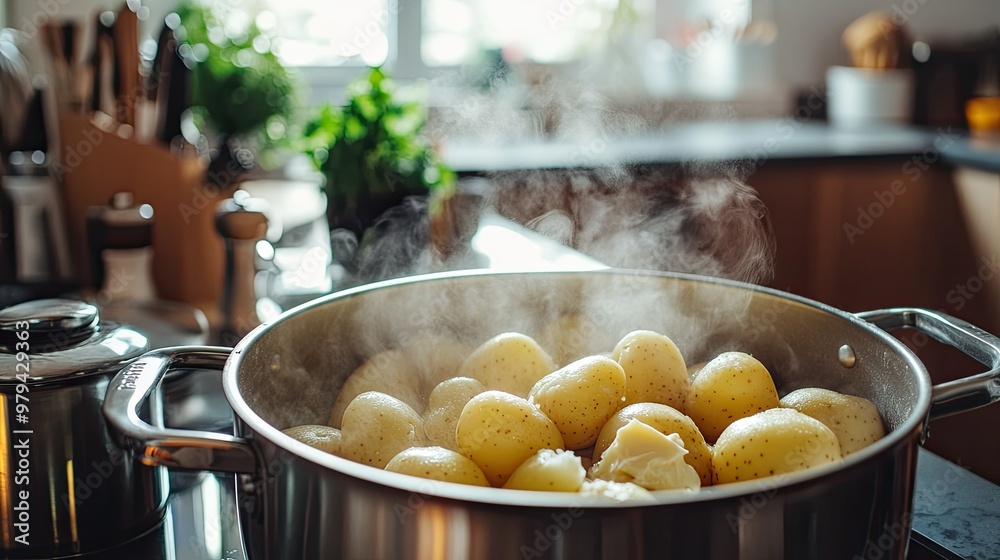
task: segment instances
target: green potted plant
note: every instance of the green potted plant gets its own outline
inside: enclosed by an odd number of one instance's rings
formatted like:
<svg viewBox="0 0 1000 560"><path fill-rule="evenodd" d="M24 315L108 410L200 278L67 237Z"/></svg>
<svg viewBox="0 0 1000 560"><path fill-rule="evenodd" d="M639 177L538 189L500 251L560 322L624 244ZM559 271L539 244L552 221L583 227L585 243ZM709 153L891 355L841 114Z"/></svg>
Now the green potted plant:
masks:
<svg viewBox="0 0 1000 560"><path fill-rule="evenodd" d="M271 37L250 18L245 28L234 33L225 27L233 8L224 3L187 0L176 9L184 30L178 38L190 47L188 57L193 63L192 74L191 102L196 122L202 130L209 129L217 135L219 150L211 163L208 177L224 177L231 182L234 175L248 170L255 162L234 152L234 141L253 141L260 147L266 147L281 139L294 105L294 81L271 48Z"/></svg>
<svg viewBox="0 0 1000 560"><path fill-rule="evenodd" d="M394 91L392 82L380 68L372 68L367 76L352 83L348 88L349 99L343 107L324 106L316 117L307 123L303 131L306 152L324 176L328 207L327 211L331 229L348 229L361 239L365 231L387 210L402 203L406 197L414 195L431 195L431 214L450 195L455 183L455 174L438 159L421 132L426 121L425 109L418 103L401 101Z"/></svg>

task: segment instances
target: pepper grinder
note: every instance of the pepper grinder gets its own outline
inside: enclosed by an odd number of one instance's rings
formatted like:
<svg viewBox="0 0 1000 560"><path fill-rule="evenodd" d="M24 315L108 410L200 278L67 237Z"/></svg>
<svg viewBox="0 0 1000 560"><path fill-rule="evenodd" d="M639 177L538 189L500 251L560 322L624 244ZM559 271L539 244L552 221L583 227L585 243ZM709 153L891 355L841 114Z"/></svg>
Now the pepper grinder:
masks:
<svg viewBox="0 0 1000 560"><path fill-rule="evenodd" d="M93 286L98 289L99 304L133 301L150 301L157 298L150 271L152 255L153 208L147 204L136 206L131 192L119 192L114 195L108 207L91 207L88 212L87 225L91 257L91 269L93 276Z"/></svg>
<svg viewBox="0 0 1000 560"><path fill-rule="evenodd" d="M132 325L148 338L151 348L203 344L207 341L208 323L204 313L197 309L181 303L157 299L155 286L152 275L154 212L149 204L135 205L132 193L120 192L113 196L108 206L92 207L88 210L87 225L92 270L94 278L93 288L98 290L92 294L103 318Z"/></svg>
<svg viewBox="0 0 1000 560"><path fill-rule="evenodd" d="M255 261L257 244L265 238L268 227L268 220L265 214L269 208L265 200L252 198L244 191L237 191L232 198L222 202L216 211L215 222L216 228L223 238L225 246L225 276L222 298L222 322L219 333L219 341L225 345L233 345L261 323L257 310L257 298L255 286L256 268Z"/></svg>

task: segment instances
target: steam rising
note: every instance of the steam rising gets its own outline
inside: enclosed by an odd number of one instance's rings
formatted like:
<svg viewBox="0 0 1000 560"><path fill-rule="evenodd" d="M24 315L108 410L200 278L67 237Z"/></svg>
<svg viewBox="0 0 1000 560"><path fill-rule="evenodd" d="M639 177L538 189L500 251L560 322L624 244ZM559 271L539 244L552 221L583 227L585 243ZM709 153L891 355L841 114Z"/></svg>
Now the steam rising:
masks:
<svg viewBox="0 0 1000 560"><path fill-rule="evenodd" d="M743 173L738 163L715 164L688 162L671 166L638 165L608 148L618 138L637 138L653 129L652 121L671 120L662 114L647 118L615 104L597 92L553 75L522 76L530 86L523 90L510 86L468 96L431 116L429 130L449 143L473 142L497 147L551 142L571 149L568 163L559 161L560 169L494 172L486 176L491 186L485 194L485 209L522 223L613 267L684 272L764 284L772 278L774 243L764 207L752 189L740 180ZM428 271L436 261L424 232L428 226L413 202L380 220L377 234L362 245L357 265L359 281L370 281ZM448 86L464 78L454 74L436 85ZM690 104L676 110L686 118L692 116ZM437 258L438 269L449 267Z"/></svg>
<svg viewBox="0 0 1000 560"><path fill-rule="evenodd" d="M606 185L598 176L547 171L495 177L491 206L503 215L524 223L537 218L539 226L551 223L553 211L575 225L571 235L562 234L559 242L569 240L574 248L613 267L673 271L734 279L754 283L766 283L772 277L774 245L763 205L750 187L733 179L672 179L664 173L650 172L633 176L628 186ZM536 227L537 232L546 233L545 227Z"/></svg>
<svg viewBox="0 0 1000 560"><path fill-rule="evenodd" d="M823 344L796 342L791 337L815 337L815 329L798 328L783 320L761 329L755 325L774 310L789 309L788 302L777 308L771 299L737 287L650 275L594 271L533 274L513 273L447 278L383 288L333 301L280 322L243 357L250 366L241 382L249 402L267 421L282 429L299 424L325 423L347 377L366 361L388 349L409 357L380 369L376 385L366 387L400 397L415 393L424 403L437 382L457 375L457 360L449 368L440 368L442 349L464 346L466 353L495 335L505 332L521 332L533 337L562 365L583 356L609 352L626 333L639 329L655 330L672 338L689 365L705 361L726 350L744 350L762 359L781 387L797 369L791 350L817 354L825 348ZM837 362L811 357L809 364L825 363L843 371Z"/></svg>
<svg viewBox="0 0 1000 560"><path fill-rule="evenodd" d="M525 99L503 95L474 97L430 121L449 132L448 142L537 142L546 138L575 146L572 168L493 173L487 177L490 187L479 195L486 210L525 224L612 267L674 271L764 284L771 279L774 245L765 209L751 188L739 180L738 169L696 163L656 168L610 158L615 138L648 134L647 120L614 106L596 93L542 83ZM643 276L591 273L578 276L528 275L461 279L405 286L364 294L338 314L327 335L338 341L314 364L299 372L334 372L321 380L325 390L316 391L314 382L302 397L309 404L293 417L275 417L279 425L323 420L346 376L368 358L386 350L430 345L427 336L444 336L473 348L498 333L516 331L535 337L562 361L611 350L620 338L636 328L660 331L675 340L690 365L726 350L749 350L745 337L754 302L753 292ZM352 253L351 269L358 283L448 268L449 264L432 245L424 202L410 200L382 217L356 249L335 237L335 248ZM442 372L421 371L413 383L426 393ZM784 365L791 363L786 344L774 357Z"/></svg>
<svg viewBox="0 0 1000 560"><path fill-rule="evenodd" d="M534 73L529 67L521 78L528 88L502 87L492 93L467 97L432 120L432 129L455 145L467 141L501 147L519 143L530 145L547 141L570 148L568 165L563 160L554 164L569 168L492 173L489 177L493 187L487 198L487 208L550 235L611 266L693 273L763 284L772 278L774 245L764 206L751 188L740 180L745 172L738 162L723 164L691 162L669 166L646 166L610 149L616 139L639 138L674 121L698 116L689 104L677 104L675 109L621 105L563 75ZM562 223L568 219L574 226L568 234Z"/></svg>

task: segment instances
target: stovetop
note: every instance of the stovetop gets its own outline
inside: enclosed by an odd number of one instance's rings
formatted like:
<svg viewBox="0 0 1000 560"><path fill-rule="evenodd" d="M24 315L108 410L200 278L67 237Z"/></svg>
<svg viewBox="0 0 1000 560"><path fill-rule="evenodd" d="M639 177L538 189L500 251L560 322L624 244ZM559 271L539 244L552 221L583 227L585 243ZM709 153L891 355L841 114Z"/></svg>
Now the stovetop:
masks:
<svg viewBox="0 0 1000 560"><path fill-rule="evenodd" d="M154 529L115 548L82 556L84 560L249 560L240 529L235 475L224 473L170 471L169 476L171 492L164 520ZM166 427L233 433L233 414L224 396L219 372L207 370L181 370L169 374L162 391L164 418Z"/></svg>
<svg viewBox="0 0 1000 560"><path fill-rule="evenodd" d="M908 560L951 560L1000 558L1000 486L995 485L921 448L919 457L912 533ZM171 495L165 520L152 531L112 549L80 557L86 560L258 560L249 557L240 531L236 478L230 474L174 471L170 473ZM171 427L232 432L232 413L223 394L219 372L191 370L174 374L163 389L166 424Z"/></svg>
<svg viewBox="0 0 1000 560"><path fill-rule="evenodd" d="M82 560L248 560L239 526L234 475L220 475L208 473L171 474L171 486L181 485L182 489L172 493L164 520L158 527L115 548L82 556Z"/></svg>

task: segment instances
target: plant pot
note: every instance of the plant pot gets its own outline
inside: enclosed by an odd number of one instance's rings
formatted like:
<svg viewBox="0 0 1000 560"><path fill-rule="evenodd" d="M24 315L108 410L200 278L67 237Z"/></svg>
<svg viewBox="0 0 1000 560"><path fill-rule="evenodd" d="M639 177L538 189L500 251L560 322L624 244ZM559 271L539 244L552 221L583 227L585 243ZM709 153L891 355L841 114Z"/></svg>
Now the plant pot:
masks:
<svg viewBox="0 0 1000 560"><path fill-rule="evenodd" d="M235 144L233 138L227 135L223 135L220 140L218 152L211 160L206 173L206 183L223 190L227 189L239 183L243 176L255 166L255 157L252 152Z"/></svg>
<svg viewBox="0 0 1000 560"><path fill-rule="evenodd" d="M402 204L406 197L425 193L416 193L400 190L391 192L372 195L363 195L359 196L357 207L352 209L347 208L342 196L339 196L335 193L328 193L327 216L331 232L337 229L344 229L353 232L359 242L363 237L365 231L372 226L381 215L391 208Z"/></svg>

